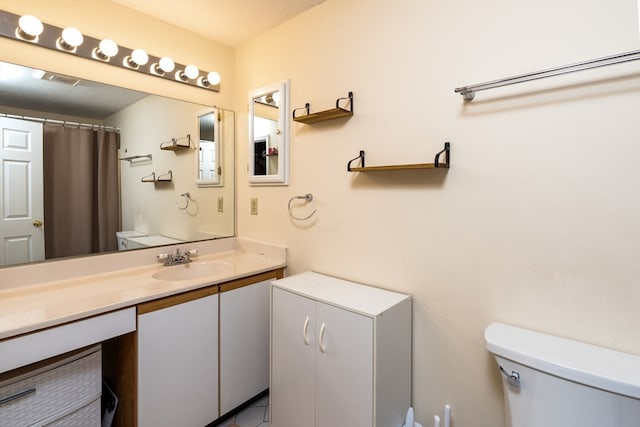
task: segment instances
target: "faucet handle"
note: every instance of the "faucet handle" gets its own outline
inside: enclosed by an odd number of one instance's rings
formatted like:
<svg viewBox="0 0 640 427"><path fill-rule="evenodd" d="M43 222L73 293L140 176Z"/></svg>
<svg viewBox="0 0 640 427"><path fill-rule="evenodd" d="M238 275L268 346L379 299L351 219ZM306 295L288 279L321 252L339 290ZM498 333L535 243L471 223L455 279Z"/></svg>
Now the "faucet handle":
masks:
<svg viewBox="0 0 640 427"><path fill-rule="evenodd" d="M172 259L172 255L171 254L163 253L159 253L158 255L157 253L156 259L159 261L171 260Z"/></svg>

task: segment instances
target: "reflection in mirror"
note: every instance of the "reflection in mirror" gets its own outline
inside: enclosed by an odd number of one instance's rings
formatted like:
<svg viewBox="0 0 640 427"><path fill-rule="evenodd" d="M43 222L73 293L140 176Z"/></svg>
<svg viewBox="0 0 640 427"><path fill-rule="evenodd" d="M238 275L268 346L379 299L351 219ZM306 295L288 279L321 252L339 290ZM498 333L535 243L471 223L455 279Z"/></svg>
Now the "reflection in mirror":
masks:
<svg viewBox="0 0 640 427"><path fill-rule="evenodd" d="M249 115L249 182L253 185L287 185L288 179L288 81L282 81L250 92Z"/></svg>
<svg viewBox="0 0 640 427"><path fill-rule="evenodd" d="M234 116L232 112L45 72L37 73L33 69L0 63L0 163L0 213L0 265L11 265L57 258L233 236L235 231L233 170ZM217 129L203 140L214 144L207 149L212 162L208 167L216 172L217 183L199 186L199 143L193 142L165 150L160 145L175 139L181 142L200 138L184 138L190 135L200 135L200 116L206 118L213 116ZM189 209L182 209L182 193L190 193ZM220 173L229 174L225 181Z"/></svg>
<svg viewBox="0 0 640 427"><path fill-rule="evenodd" d="M221 151L219 142L221 132L217 122L222 113L216 110L203 114L198 117L199 133L200 136L197 145L198 155L196 159L197 163L197 171L196 182L198 186L208 186L221 185L222 168L219 160Z"/></svg>

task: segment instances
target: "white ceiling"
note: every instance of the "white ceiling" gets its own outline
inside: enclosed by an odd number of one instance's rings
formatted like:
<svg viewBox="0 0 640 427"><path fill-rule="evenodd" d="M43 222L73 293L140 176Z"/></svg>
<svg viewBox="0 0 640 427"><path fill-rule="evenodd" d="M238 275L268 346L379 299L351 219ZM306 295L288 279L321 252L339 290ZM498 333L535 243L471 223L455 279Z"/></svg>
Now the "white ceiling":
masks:
<svg viewBox="0 0 640 427"><path fill-rule="evenodd" d="M158 19L186 29L204 37L222 44L234 47L252 37L277 26L297 15L326 0L182 0L178 1L164 0L112 0L112 1Z"/></svg>

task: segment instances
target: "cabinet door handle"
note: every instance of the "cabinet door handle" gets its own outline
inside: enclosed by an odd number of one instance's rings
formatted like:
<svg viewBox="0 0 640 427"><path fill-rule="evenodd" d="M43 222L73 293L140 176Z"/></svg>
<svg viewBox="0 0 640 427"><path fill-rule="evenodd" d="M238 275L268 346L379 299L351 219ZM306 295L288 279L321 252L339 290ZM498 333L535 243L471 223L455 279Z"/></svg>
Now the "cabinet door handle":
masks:
<svg viewBox="0 0 640 427"><path fill-rule="evenodd" d="M326 326L324 322L323 322L320 329L319 334L319 347L321 352L324 353L326 352L326 348L323 341L325 332L325 328Z"/></svg>
<svg viewBox="0 0 640 427"><path fill-rule="evenodd" d="M309 315L308 317L307 315L306 317L303 328L303 338L305 345L309 345L310 341L310 338L308 334L308 330L310 319Z"/></svg>
<svg viewBox="0 0 640 427"><path fill-rule="evenodd" d="M2 398L0 398L0 406L30 395L35 393L36 392L36 388L29 388L31 389L24 390L16 393L10 396Z"/></svg>

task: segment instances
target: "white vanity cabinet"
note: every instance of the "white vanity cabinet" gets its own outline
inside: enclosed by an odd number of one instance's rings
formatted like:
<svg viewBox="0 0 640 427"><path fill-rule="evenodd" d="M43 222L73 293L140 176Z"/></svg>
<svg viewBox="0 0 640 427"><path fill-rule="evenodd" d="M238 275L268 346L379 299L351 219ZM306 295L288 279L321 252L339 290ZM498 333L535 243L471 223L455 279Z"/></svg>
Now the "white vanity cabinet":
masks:
<svg viewBox="0 0 640 427"><path fill-rule="evenodd" d="M406 295L354 283L311 272L307 272L272 282L271 291L271 379L270 387L271 425L275 427L333 427L338 426L377 427L400 427L411 401L411 298Z"/></svg>
<svg viewBox="0 0 640 427"><path fill-rule="evenodd" d="M137 426L144 427L203 426L218 418L218 285L205 288L138 305L137 358Z"/></svg>
<svg viewBox="0 0 640 427"><path fill-rule="evenodd" d="M224 415L269 388L269 282L276 277L273 272L261 278L264 280L253 278L249 281L237 281L221 285L220 291L220 416Z"/></svg>

